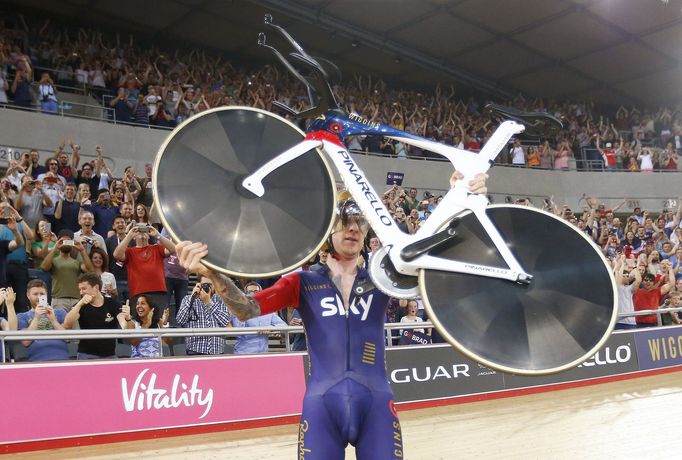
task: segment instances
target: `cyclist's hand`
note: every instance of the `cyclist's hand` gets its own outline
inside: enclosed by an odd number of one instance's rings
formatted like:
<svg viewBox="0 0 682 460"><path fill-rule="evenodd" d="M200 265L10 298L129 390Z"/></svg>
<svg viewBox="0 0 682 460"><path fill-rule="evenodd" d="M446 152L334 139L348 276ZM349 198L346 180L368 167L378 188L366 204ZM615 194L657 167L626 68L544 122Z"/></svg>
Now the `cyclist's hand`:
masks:
<svg viewBox="0 0 682 460"><path fill-rule="evenodd" d="M479 173L474 176L474 178L468 182L468 188L469 192L476 194L487 194L487 189L486 182L489 176L485 173ZM454 187L458 180L462 180L464 177L462 173L458 171L455 171L450 178L450 182L451 188L455 188Z"/></svg>
<svg viewBox="0 0 682 460"><path fill-rule="evenodd" d="M202 276L208 276L210 270L201 263L202 260L208 253L207 245L200 243L196 243L188 241L183 241L176 245L176 253L181 266L187 270Z"/></svg>

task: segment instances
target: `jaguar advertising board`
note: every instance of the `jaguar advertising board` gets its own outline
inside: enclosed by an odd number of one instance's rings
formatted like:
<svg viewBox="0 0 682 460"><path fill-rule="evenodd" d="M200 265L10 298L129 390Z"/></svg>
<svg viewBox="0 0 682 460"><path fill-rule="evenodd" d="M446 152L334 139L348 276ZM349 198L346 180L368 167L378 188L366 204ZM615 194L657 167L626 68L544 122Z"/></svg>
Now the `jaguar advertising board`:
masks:
<svg viewBox="0 0 682 460"><path fill-rule="evenodd" d="M501 374L466 358L449 345L435 345L423 347L399 347L387 349L386 357L387 373L397 402L417 401L422 400L454 397L503 390L503 378Z"/></svg>
<svg viewBox="0 0 682 460"><path fill-rule="evenodd" d="M560 373L541 376L524 376L507 374L495 371L479 364L465 357L450 346L406 347L387 348L387 368L389 380L394 391L396 402L414 401L462 396L505 390L533 387L550 384L584 380L594 378L636 372L639 368L634 334L630 332L613 334L602 348L579 366ZM682 352L677 357L682 360Z"/></svg>

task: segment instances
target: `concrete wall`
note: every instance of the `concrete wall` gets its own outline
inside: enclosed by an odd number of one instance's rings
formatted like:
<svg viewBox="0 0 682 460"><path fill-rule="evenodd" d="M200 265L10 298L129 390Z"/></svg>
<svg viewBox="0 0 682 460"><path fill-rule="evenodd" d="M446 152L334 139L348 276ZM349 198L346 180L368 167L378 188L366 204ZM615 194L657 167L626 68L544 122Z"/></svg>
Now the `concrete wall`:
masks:
<svg viewBox="0 0 682 460"><path fill-rule="evenodd" d="M14 110L0 110L0 144L4 149L11 148L16 157L16 150L24 150L35 148L41 152L41 158L45 158L47 153L52 153L63 138L72 138L81 145L82 158L87 159L94 158L95 146L99 144L103 145L105 156L113 162L113 172L119 176L128 164L134 165L138 174L144 174L144 164L153 161L159 147L170 131L125 125L115 125L110 123L80 118L56 116L33 112ZM7 154L0 152L0 165L6 165Z"/></svg>
<svg viewBox="0 0 682 460"><path fill-rule="evenodd" d="M541 205L543 198L553 196L558 204L567 204L576 210L582 192L597 196L609 206L614 206L626 198L630 199L623 211L639 205L652 211L660 210L668 200L676 200L682 193L682 173L601 173L566 171L546 171L494 166L490 172L489 190L495 202L504 202L505 196L520 197L531 197L535 205ZM69 118L15 110L0 110L0 165L5 165L8 149L16 155L22 150L35 148L46 154L53 151L62 137L71 137L81 144L84 158L91 157L96 144L103 144L105 155L113 161L115 174L120 175L127 164L133 164L138 174L142 173L144 164L153 161L159 147L170 131L122 125L77 118ZM447 188L451 169L448 163L422 160L394 159L357 155L356 160L379 192L386 190L386 172L405 173L403 186L413 186L420 190L443 191Z"/></svg>

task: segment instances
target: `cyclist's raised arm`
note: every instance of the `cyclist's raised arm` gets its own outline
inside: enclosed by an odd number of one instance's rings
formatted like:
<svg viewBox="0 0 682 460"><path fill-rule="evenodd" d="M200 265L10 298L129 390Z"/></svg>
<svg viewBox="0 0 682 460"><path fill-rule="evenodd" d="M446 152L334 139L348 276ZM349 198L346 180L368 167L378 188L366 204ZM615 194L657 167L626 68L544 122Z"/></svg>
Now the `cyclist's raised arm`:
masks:
<svg viewBox="0 0 682 460"><path fill-rule="evenodd" d="M211 270L207 277L213 282L216 291L220 296L232 314L234 314L241 322L261 315L261 308L259 303L253 298L248 296L239 288L234 284L230 278L225 275L217 273Z"/></svg>
<svg viewBox="0 0 682 460"><path fill-rule="evenodd" d="M214 285L215 291L219 294L223 301L233 314L242 322L254 317L260 316L261 310L259 303L253 298L248 296L232 282L230 278L222 274L217 273L202 264L201 260L209 253L206 245L202 243L195 243L187 241L183 241L176 245L176 251L180 264L187 270L210 279Z"/></svg>

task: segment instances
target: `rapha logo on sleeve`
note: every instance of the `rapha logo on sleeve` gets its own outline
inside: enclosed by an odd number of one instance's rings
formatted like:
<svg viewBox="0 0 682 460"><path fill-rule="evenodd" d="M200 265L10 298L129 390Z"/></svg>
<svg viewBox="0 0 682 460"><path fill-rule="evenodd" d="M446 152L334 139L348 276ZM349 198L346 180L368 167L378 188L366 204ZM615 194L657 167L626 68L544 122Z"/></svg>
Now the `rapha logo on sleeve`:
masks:
<svg viewBox="0 0 682 460"><path fill-rule="evenodd" d="M199 419L204 418L211 409L213 401L213 391L210 387L206 390L199 388L199 375L194 375L190 384L183 382L180 375L175 375L169 388L163 388L160 384L157 388L157 373L148 374L149 369L144 369L129 386L128 379L122 378L121 383L124 408L127 412L172 409L182 407L203 407L204 411Z"/></svg>

